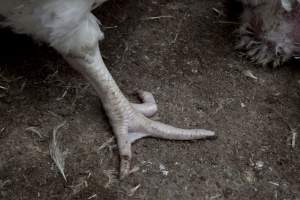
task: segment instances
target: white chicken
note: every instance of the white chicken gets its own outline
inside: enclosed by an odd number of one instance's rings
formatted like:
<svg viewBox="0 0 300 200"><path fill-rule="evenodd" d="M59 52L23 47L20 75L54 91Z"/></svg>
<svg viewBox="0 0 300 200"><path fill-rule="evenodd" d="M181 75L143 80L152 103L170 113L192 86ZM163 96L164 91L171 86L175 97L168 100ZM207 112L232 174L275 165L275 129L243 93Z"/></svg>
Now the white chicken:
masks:
<svg viewBox="0 0 300 200"><path fill-rule="evenodd" d="M240 40L237 46L237 48L246 50L247 57L250 57L253 62L263 65L271 64L275 67L294 57L300 56L300 0L238 0L243 3L244 9L241 18L241 25L238 32L240 33Z"/></svg>
<svg viewBox="0 0 300 200"><path fill-rule="evenodd" d="M90 11L97 7L107 0L0 0L0 15L4 16L5 20L0 25L12 27L15 32L30 35L36 39L47 43L61 54L68 62L72 67L78 71L89 81L96 91L103 105L117 140L120 157L120 178L124 178L129 174L131 157L132 157L131 148L132 143L139 139L147 136L175 140L188 140L205 138L215 136L214 132L202 129L195 129L187 130L177 128L149 119L157 110L157 106L151 93L140 90L139 94L144 103L136 104L130 103L122 93L103 62L98 45L98 41L103 39L103 34L99 28L97 19Z"/></svg>

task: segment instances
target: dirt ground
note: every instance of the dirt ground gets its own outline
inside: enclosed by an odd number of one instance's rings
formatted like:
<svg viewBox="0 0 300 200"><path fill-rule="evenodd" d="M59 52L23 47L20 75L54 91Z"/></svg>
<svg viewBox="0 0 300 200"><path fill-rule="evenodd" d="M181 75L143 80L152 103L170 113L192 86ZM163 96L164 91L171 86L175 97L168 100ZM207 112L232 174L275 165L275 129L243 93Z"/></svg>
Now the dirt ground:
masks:
<svg viewBox="0 0 300 200"><path fill-rule="evenodd" d="M221 1L215 0L125 0L111 0L94 12L101 20L106 38L101 44L102 53L111 72L122 90L133 101L137 101L135 90L142 89L152 92L156 98L159 106L159 113L153 118L181 127L192 128L199 127L214 130L218 133L218 139L186 142L167 141L149 138L138 141L133 147L133 166L138 166L139 170L122 182L117 179L119 163L117 148L98 148L112 137L112 132L100 103L92 88L79 74L69 67L55 51L45 45L36 44L29 37L12 34L9 30L0 30L0 114L0 199L7 200L68 200L101 199L114 200L133 199L166 200L170 199L195 200L219 200L223 199L238 200L300 200L300 139L293 140L293 132L300 132L300 73L296 61L278 69L262 68L253 65L234 50L235 37L232 32L235 27L223 14L225 9ZM66 124L59 132L61 148L66 152L65 173L67 177L66 183L49 156L49 142L53 129L66 120ZM257 79L248 77L249 69ZM134 192L136 185L140 187ZM295 141L294 148L291 141Z"/></svg>

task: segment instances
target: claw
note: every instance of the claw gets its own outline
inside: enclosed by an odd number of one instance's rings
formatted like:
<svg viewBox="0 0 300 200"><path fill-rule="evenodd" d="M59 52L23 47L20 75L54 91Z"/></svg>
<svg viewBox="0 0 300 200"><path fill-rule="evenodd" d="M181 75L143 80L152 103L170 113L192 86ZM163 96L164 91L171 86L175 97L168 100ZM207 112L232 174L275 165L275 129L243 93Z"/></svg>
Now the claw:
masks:
<svg viewBox="0 0 300 200"><path fill-rule="evenodd" d="M150 136L158 138L173 140L191 140L202 139L212 137L216 136L215 135L214 131L210 131L203 129L182 129L178 128L159 122L148 119L145 119L149 121L145 123L144 127L146 131Z"/></svg>
<svg viewBox="0 0 300 200"><path fill-rule="evenodd" d="M122 180L128 176L130 171L130 160L132 159L126 156L121 156L120 167L120 179Z"/></svg>
<svg viewBox="0 0 300 200"><path fill-rule="evenodd" d="M190 140L206 138L215 136L214 132L202 129L196 129L188 130L176 128L147 118L153 115L157 110L157 105L152 94L144 91L139 91L138 93L143 103L141 104L135 104L129 103L116 84L101 58L99 49L95 45L95 48L90 50L90 52L82 57L67 57L67 59L72 66L83 74L90 82L94 87L99 97L100 97L111 124L114 133L117 140L120 157L120 179L123 179L129 175L130 169L130 163L132 155L131 148L132 143L144 137L152 137L175 140Z"/></svg>
<svg viewBox="0 0 300 200"><path fill-rule="evenodd" d="M193 140L198 139L211 138L215 137L215 133L213 131L209 131L204 129L181 129L146 118L145 116L137 112L133 111L134 114L130 117L128 116L129 119L128 124L128 131L125 138L121 135L115 133L118 139L119 146L119 150L121 155L121 159L120 178L123 179L129 175L130 168L131 152L131 147L132 143L133 143L139 139L146 137L150 137L166 139L173 140ZM132 106L131 109L135 109Z"/></svg>
<svg viewBox="0 0 300 200"><path fill-rule="evenodd" d="M138 90L138 95L140 99L141 99L143 103L141 104L137 104L133 103L131 104L133 108L137 111L141 113L145 116L148 117L152 117L157 111L158 110L157 105L153 96L150 92L148 92L140 90L139 92Z"/></svg>

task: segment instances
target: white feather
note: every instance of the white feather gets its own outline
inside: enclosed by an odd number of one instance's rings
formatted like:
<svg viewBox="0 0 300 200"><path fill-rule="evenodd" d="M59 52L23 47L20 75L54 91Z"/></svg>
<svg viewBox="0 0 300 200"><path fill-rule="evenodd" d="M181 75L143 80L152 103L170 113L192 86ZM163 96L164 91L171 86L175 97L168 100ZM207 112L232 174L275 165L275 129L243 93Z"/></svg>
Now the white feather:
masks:
<svg viewBox="0 0 300 200"><path fill-rule="evenodd" d="M5 16L5 21L0 24L3 26L9 26L13 28L15 32L19 33L28 34L39 40L47 42L62 53L68 54L71 49L77 51L78 49L85 48L81 45L90 45L95 44L95 41L103 38L103 34L98 27L98 21L91 12L94 7L102 4L105 0L8 0L0 0L0 15Z"/></svg>

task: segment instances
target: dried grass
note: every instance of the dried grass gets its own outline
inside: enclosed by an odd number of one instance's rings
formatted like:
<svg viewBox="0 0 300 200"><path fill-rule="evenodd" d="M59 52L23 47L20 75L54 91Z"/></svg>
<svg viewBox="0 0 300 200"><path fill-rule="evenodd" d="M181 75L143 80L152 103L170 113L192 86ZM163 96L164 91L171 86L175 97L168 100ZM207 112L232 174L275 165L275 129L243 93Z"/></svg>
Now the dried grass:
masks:
<svg viewBox="0 0 300 200"><path fill-rule="evenodd" d="M43 136L40 132L41 131L38 131L36 127L29 127L24 130L30 132L31 132L39 136L40 140L41 138L42 140Z"/></svg>

